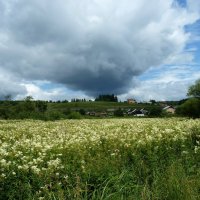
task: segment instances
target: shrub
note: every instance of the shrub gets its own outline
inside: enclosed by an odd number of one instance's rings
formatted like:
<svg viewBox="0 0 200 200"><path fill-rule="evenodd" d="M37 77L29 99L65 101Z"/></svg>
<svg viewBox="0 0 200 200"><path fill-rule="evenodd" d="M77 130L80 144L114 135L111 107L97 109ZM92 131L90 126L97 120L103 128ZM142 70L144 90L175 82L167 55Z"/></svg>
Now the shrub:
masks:
<svg viewBox="0 0 200 200"><path fill-rule="evenodd" d="M114 111L114 116L119 117L123 117L124 116L123 111L121 108L118 108L118 109Z"/></svg>
<svg viewBox="0 0 200 200"><path fill-rule="evenodd" d="M200 100L196 98L193 98L189 99L184 103L177 108L176 113L179 115L186 116L194 118L196 118L200 117Z"/></svg>
<svg viewBox="0 0 200 200"><path fill-rule="evenodd" d="M46 114L46 120L58 120L64 118L65 118L65 114L64 116L61 112L55 111L51 111L47 113Z"/></svg>
<svg viewBox="0 0 200 200"><path fill-rule="evenodd" d="M79 112L81 115L85 115L86 113L87 112L83 109L80 109Z"/></svg>
<svg viewBox="0 0 200 200"><path fill-rule="evenodd" d="M81 119L82 117L80 113L78 112L71 112L67 117L67 119Z"/></svg>
<svg viewBox="0 0 200 200"><path fill-rule="evenodd" d="M153 106L150 108L149 115L153 117L157 117L162 115L162 111L161 107L155 106Z"/></svg>

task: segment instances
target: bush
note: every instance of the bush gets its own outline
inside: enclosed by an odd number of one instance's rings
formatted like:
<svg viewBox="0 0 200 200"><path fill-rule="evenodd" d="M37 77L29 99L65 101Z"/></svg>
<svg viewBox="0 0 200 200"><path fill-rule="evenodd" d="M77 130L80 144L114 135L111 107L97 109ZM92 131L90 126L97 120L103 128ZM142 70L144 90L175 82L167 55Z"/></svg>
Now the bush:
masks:
<svg viewBox="0 0 200 200"><path fill-rule="evenodd" d="M81 119L82 117L80 113L78 112L71 112L67 117L67 119Z"/></svg>
<svg viewBox="0 0 200 200"><path fill-rule="evenodd" d="M149 116L156 117L158 117L162 115L162 111L161 107L156 106L152 106L154 107L151 107L149 112Z"/></svg>
<svg viewBox="0 0 200 200"><path fill-rule="evenodd" d="M8 119L8 111L4 108L0 108L0 118L3 119Z"/></svg>
<svg viewBox="0 0 200 200"><path fill-rule="evenodd" d="M46 120L58 120L64 118L66 118L65 114L64 116L63 113L56 111L49 111L51 112L47 112L46 115Z"/></svg>
<svg viewBox="0 0 200 200"><path fill-rule="evenodd" d="M30 119L32 114L31 112L26 111L22 111L18 113L15 117L17 119Z"/></svg>
<svg viewBox="0 0 200 200"><path fill-rule="evenodd" d="M179 115L186 116L194 118L199 118L200 116L200 100L197 98L192 98L190 99L189 99L184 103L181 105L176 109L176 113Z"/></svg>
<svg viewBox="0 0 200 200"><path fill-rule="evenodd" d="M67 110L63 110L62 112L64 115L68 115L71 114L72 111L69 109L65 109Z"/></svg>
<svg viewBox="0 0 200 200"><path fill-rule="evenodd" d="M81 115L85 115L86 113L87 112L83 109L80 109L79 112Z"/></svg>
<svg viewBox="0 0 200 200"><path fill-rule="evenodd" d="M124 116L123 111L121 108L118 108L118 109L114 111L114 116L119 117L123 117Z"/></svg>
<svg viewBox="0 0 200 200"><path fill-rule="evenodd" d="M35 103L36 105L36 109L40 112L45 113L43 112L47 111L47 102L43 101L36 101Z"/></svg>

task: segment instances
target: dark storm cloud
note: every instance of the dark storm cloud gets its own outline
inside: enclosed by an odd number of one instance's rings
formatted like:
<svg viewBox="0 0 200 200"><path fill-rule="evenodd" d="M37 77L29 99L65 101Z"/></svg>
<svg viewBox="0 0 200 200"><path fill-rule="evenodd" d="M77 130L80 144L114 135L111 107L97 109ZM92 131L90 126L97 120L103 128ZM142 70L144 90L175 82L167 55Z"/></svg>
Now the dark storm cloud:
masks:
<svg viewBox="0 0 200 200"><path fill-rule="evenodd" d="M187 40L188 36L184 33L183 28L186 24L194 22L197 18L196 14L186 12L183 8L171 8L172 0L161 1L157 0L152 0L150 5L147 0L122 0L118 1L110 0L86 0L82 1L74 0L8 0L6 2L0 0L0 21L1 25L0 32L0 70L5 73L14 76L19 80L47 80L52 82L61 83L75 90L81 90L92 95L100 92L105 93L111 92L119 94L127 91L131 86L133 78L142 73L150 67L160 65L173 55L182 51Z"/></svg>

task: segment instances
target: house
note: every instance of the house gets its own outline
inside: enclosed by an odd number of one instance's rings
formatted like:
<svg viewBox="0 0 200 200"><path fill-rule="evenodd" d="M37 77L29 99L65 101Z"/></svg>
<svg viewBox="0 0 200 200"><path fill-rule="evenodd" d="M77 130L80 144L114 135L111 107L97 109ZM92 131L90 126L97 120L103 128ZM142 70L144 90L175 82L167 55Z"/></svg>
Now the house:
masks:
<svg viewBox="0 0 200 200"><path fill-rule="evenodd" d="M107 112L97 112L95 116L98 117L107 117Z"/></svg>
<svg viewBox="0 0 200 200"><path fill-rule="evenodd" d="M137 110L138 109L131 110L130 108L127 112L128 115L134 115Z"/></svg>
<svg viewBox="0 0 200 200"><path fill-rule="evenodd" d="M130 104L136 104L138 102L134 99L127 99L127 103Z"/></svg>
<svg viewBox="0 0 200 200"><path fill-rule="evenodd" d="M97 115L96 114L93 110L92 112L87 112L86 115L93 116Z"/></svg>
<svg viewBox="0 0 200 200"><path fill-rule="evenodd" d="M133 114L134 116L141 117L145 116L145 115L142 110L136 110Z"/></svg>
<svg viewBox="0 0 200 200"><path fill-rule="evenodd" d="M136 109L132 110L130 108L127 112L128 115L139 116L137 117L142 117L148 114L148 111L144 109Z"/></svg>
<svg viewBox="0 0 200 200"><path fill-rule="evenodd" d="M139 117L143 117L148 114L148 111L143 108L144 109L137 110L134 115L135 116Z"/></svg>
<svg viewBox="0 0 200 200"><path fill-rule="evenodd" d="M166 111L168 113L175 114L175 108L172 106L165 106L163 109L163 111Z"/></svg>
<svg viewBox="0 0 200 200"><path fill-rule="evenodd" d="M107 112L102 112L104 111L100 112L90 111L92 112L87 112L86 115L97 117L107 117L108 113L107 115Z"/></svg>
<svg viewBox="0 0 200 200"><path fill-rule="evenodd" d="M142 114L146 115L150 112L148 111L143 108L140 110L142 113Z"/></svg>

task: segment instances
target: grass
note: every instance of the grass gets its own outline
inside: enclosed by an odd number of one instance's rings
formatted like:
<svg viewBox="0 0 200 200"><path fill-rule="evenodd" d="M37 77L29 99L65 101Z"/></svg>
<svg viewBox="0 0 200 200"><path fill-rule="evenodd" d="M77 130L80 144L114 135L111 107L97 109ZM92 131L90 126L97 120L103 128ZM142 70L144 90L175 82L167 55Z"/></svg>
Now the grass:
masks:
<svg viewBox="0 0 200 200"><path fill-rule="evenodd" d="M188 200L200 200L200 121L174 118L172 119L109 119L99 120L67 120L52 122L46 122L29 120L23 121L0 121L0 199L28 199L26 200L39 199L62 200L66 199L119 200Z"/></svg>
<svg viewBox="0 0 200 200"><path fill-rule="evenodd" d="M130 104L122 102L101 102L96 101L98 102L76 102L58 103L48 103L48 109L51 110L58 110L60 111L69 109L73 110L86 109L84 110L95 111L100 111L109 109L126 108L126 109L131 108L136 108L140 109L144 108L147 109L152 107L152 105L144 104Z"/></svg>

